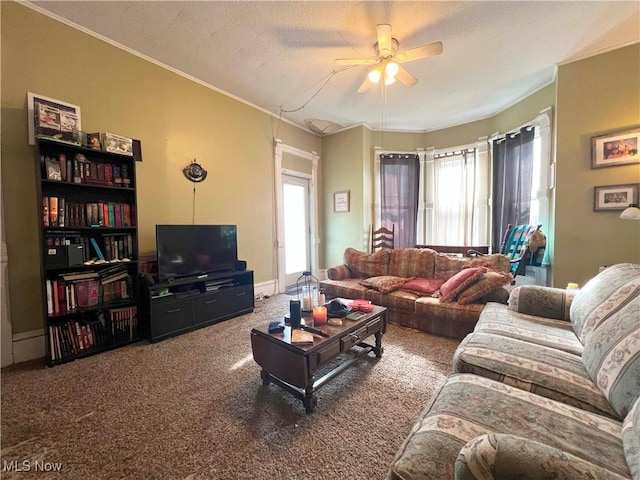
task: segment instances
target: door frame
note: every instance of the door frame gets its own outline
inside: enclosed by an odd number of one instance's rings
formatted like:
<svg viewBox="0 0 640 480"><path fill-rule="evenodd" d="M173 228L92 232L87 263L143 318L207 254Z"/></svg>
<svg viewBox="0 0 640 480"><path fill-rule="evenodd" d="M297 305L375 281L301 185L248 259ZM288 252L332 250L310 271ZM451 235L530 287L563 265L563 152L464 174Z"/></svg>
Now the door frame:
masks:
<svg viewBox="0 0 640 480"><path fill-rule="evenodd" d="M317 182L319 155L315 152L308 152L292 146L284 144L279 138L274 138L274 175L276 210L276 245L277 267L277 291L282 294L286 289L285 243L284 232L283 208L282 177L283 173L290 175L309 178L309 216L310 230L309 234L311 271L317 277L319 244L318 227L318 193ZM282 168L282 156L284 152L311 162L311 175Z"/></svg>

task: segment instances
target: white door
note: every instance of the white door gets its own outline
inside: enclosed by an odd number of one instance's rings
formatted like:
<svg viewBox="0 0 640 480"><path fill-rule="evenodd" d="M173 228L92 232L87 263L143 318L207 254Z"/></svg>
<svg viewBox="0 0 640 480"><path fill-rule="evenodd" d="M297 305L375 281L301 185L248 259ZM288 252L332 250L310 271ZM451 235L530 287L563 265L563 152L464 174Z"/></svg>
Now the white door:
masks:
<svg viewBox="0 0 640 480"><path fill-rule="evenodd" d="M285 270L285 282L287 287L295 285L297 280L301 275L303 271L311 269L310 254L310 240L309 179L284 174L282 177L283 203Z"/></svg>

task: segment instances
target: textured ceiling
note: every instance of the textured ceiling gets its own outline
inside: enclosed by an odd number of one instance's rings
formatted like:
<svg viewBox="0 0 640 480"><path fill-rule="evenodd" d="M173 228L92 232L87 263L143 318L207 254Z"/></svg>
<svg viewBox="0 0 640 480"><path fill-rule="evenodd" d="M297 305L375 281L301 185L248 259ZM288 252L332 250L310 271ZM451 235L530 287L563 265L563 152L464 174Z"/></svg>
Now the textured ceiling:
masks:
<svg viewBox="0 0 640 480"><path fill-rule="evenodd" d="M428 131L489 117L555 80L555 66L640 41L640 2L590 1L561 2L515 1L491 2L395 2L185 1L46 1L26 4L75 26L91 32L274 114L282 112L282 117L304 127L304 119L315 118L345 126L363 123L376 130ZM371 67L335 67L334 58L373 56L377 23L391 23L393 36L399 40L401 51L442 40L445 51L439 56L403 64L420 82L411 89L397 83L386 88L386 102L380 86L362 94L355 93Z"/></svg>

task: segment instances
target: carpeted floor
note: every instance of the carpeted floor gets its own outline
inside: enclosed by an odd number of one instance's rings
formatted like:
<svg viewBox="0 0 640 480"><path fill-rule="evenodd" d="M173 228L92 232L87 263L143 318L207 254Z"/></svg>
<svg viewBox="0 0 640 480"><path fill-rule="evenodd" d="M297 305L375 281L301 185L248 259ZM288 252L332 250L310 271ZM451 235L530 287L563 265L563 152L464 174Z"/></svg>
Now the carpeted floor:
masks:
<svg viewBox="0 0 640 480"><path fill-rule="evenodd" d="M383 478L395 453L423 408L451 370L452 355L458 342L390 325L383 341L385 352L380 360L368 355L320 390L317 411L307 416L301 402L274 385L262 386L257 365L252 359L249 333L251 328L287 312L289 296L279 295L258 302L253 313L155 344L144 342L52 368L45 368L38 361L1 370L1 462L18 461L61 463L62 473L2 473L2 478L134 479L328 479Z"/></svg>

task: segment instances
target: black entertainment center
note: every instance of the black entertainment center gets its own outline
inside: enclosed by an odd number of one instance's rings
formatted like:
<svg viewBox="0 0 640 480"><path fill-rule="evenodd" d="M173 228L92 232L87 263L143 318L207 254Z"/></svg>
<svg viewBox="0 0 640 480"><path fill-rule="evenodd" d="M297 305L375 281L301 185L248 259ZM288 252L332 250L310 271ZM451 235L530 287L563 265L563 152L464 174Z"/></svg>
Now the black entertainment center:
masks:
<svg viewBox="0 0 640 480"><path fill-rule="evenodd" d="M143 306L149 320L149 338L152 342L193 330L251 312L254 308L254 288L253 271L246 269L246 262L237 260L236 225L157 225L156 230L158 269L157 278L147 277Z"/></svg>

